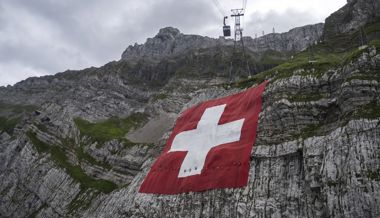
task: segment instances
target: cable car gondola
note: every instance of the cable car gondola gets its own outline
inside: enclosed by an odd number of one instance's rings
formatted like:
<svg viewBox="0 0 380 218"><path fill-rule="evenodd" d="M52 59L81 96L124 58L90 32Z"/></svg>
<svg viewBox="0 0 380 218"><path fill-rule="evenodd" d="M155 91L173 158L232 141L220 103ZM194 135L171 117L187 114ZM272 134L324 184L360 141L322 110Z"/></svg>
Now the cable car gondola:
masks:
<svg viewBox="0 0 380 218"><path fill-rule="evenodd" d="M223 22L224 26L223 24L223 33L224 37L228 37L231 36L231 29L229 25L226 25L226 19L229 17L225 16Z"/></svg>
<svg viewBox="0 0 380 218"><path fill-rule="evenodd" d="M247 3L247 0L242 0L242 6L241 8L233 9L231 11L231 17L233 17L235 22L234 23L234 41L233 50L231 56L230 68L229 72L230 76L230 84L233 80L233 68L234 62L233 64L234 57L240 52L237 52L238 47L237 49L238 44L241 44L242 54L243 54L242 61L245 61L246 63L248 78L252 77L251 76L251 73L248 59L246 55L245 50L243 39L243 29L241 26L241 17L243 17ZM216 7L219 11L223 17L223 36L226 37L230 37L231 35L231 28L230 26L226 24L226 19L228 19L228 17L224 11L218 0L214 0L214 3Z"/></svg>

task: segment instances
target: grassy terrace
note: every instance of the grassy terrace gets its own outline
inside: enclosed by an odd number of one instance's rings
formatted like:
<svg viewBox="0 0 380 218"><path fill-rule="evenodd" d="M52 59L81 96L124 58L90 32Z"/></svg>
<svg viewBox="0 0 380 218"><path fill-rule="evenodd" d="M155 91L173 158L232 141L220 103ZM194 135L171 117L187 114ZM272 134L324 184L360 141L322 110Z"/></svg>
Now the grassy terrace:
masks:
<svg viewBox="0 0 380 218"><path fill-rule="evenodd" d="M15 127L20 120L21 119L20 117L12 118L0 117L0 134L3 131L7 132L9 134L13 134L13 131Z"/></svg>
<svg viewBox="0 0 380 218"><path fill-rule="evenodd" d="M117 185L110 181L95 179L87 175L81 167L80 165L74 165L70 163L66 154L65 150L68 149L72 151L80 162L84 161L89 163L92 165L96 165L106 169L111 169L112 167L108 164L97 160L85 152L83 145L75 146L75 142L69 139L61 139L63 146L50 145L38 139L35 133L28 131L27 135L29 139L36 148L39 153L46 153L50 154L52 159L58 166L62 168L76 181L81 184L82 191L83 190L93 189L107 194L117 188ZM134 143L130 142L125 136L131 128L135 128L139 126L147 120L147 115L140 113L135 113L128 117L121 119L117 118L113 118L97 123L92 123L82 119L78 118L74 120L80 131L83 135L89 136L92 140L97 141L101 145L105 142L114 139L122 140L127 145L134 145ZM43 132L45 128L39 124L38 128Z"/></svg>
<svg viewBox="0 0 380 218"><path fill-rule="evenodd" d="M102 144L108 141L115 139L122 141L127 145L135 145L126 138L126 134L133 128L140 126L147 121L147 115L140 113L135 113L128 117L122 119L114 117L104 121L96 123L92 123L87 121L80 118L75 118L74 121L82 135L88 136L94 141L96 141Z"/></svg>
<svg viewBox="0 0 380 218"><path fill-rule="evenodd" d="M81 184L81 189L90 189L88 188L94 189L100 191L104 193L108 193L116 189L117 185L110 181L105 180L101 180L95 179L87 175L82 168L78 165L73 165L69 162L64 150L60 146L47 144L38 139L34 133L29 131L27 134L28 137L32 143L36 148L38 152L43 153L49 153L52 159L58 166L62 168L76 181Z"/></svg>
<svg viewBox="0 0 380 218"><path fill-rule="evenodd" d="M344 118L351 118L358 119L362 118L369 119L376 119L380 117L380 102L375 100L369 103L370 104L363 105L354 111L344 115Z"/></svg>
<svg viewBox="0 0 380 218"><path fill-rule="evenodd" d="M321 43L312 47L314 53L314 57L317 62L315 63L309 63L309 55L307 50L298 54L292 59L287 62L280 65L272 69L259 74L255 75L249 79L236 82L231 86L239 88L247 88L251 86L262 82L267 79L272 78L272 82L281 79L290 77L294 75L299 75L304 76L311 75L318 78L322 76L328 69L332 69L340 67L344 64L357 59L361 54L368 50L358 50L358 48L351 49L345 52L335 52L327 50L326 44ZM380 49L380 40L374 40L369 43L369 46L374 46L378 49ZM294 71L300 69L304 69L298 73Z"/></svg>
<svg viewBox="0 0 380 218"><path fill-rule="evenodd" d="M112 167L108 164L104 162L101 162L97 160L90 155L84 151L83 145L82 145L79 147L75 148L75 152L77 156L77 158L81 161L85 161L91 164L91 165L95 165L100 166L105 169L111 169Z"/></svg>
<svg viewBox="0 0 380 218"><path fill-rule="evenodd" d="M345 35L341 37L337 37L334 41L320 43L311 47L314 54L314 59L318 62L314 63L309 63L309 49L296 55L290 60L267 71L255 75L249 79L240 81L230 85L233 87L244 89L269 79L273 82L279 79L288 78L294 75L319 77L323 76L326 71L330 69L336 69L358 59L365 52L369 52L368 48L358 50L358 32L351 35ZM378 99L359 107L355 111L345 114L341 117L341 121L340 125L345 126L349 120L365 118L368 119L376 119L380 117L380 103ZM294 102L305 102L318 100L325 97L323 93L307 93L288 96L288 100ZM301 134L295 136L295 138L307 138L323 132L323 128L327 123L320 123L316 124L312 124L303 129ZM346 79L347 82L354 79L371 80L380 81L380 77L378 74L379 68L368 71L359 72ZM375 23L367 25L364 29L367 35L380 32L380 21ZM380 50L380 39L375 39L367 43L369 48L375 46L377 50ZM229 87L228 84L223 84L224 87ZM340 45L333 45L336 43Z"/></svg>
<svg viewBox="0 0 380 218"><path fill-rule="evenodd" d="M372 102L368 104L363 106L354 113L354 117L358 118L375 119L380 117L380 102L378 101L372 101Z"/></svg>
<svg viewBox="0 0 380 218"><path fill-rule="evenodd" d="M32 105L23 105L9 104L1 102L0 103L0 112L10 112L14 114L18 114L28 112L32 112L30 111L36 110L37 107Z"/></svg>
<svg viewBox="0 0 380 218"><path fill-rule="evenodd" d="M160 93L153 96L153 101L163 100L169 97L168 96L168 95L164 93Z"/></svg>
<svg viewBox="0 0 380 218"><path fill-rule="evenodd" d="M272 78L272 82L281 79L290 77L296 75L295 70L300 69L304 69L298 73L300 76L312 75L316 77L320 77L329 69L339 67L347 54L346 52L338 53L332 53L327 49L325 44L319 44L312 47L314 54L315 63L309 63L309 51L305 51L298 54L288 61L260 74L255 75L249 79L241 81L239 81L232 86L240 88L246 88L251 86L262 82L266 79Z"/></svg>
<svg viewBox="0 0 380 218"><path fill-rule="evenodd" d="M247 88L252 86L252 85L260 83L267 79L271 78L273 82L279 79L287 78L296 75L306 76L311 75L315 77L320 77L329 69L335 69L359 58L362 53L368 51L368 49L360 50L358 49L359 43L359 30L351 34L339 35L327 42L323 42L310 47L306 50L297 54L291 59L267 71L255 75L249 79L236 82L231 86L238 88ZM364 27L364 31L367 35L379 33L380 31L380 19L379 21L369 24ZM375 46L378 49L380 49L380 39L374 39L367 43L369 47ZM311 50L314 56L315 63L309 63L309 56ZM380 81L379 75L371 75L371 79L373 78ZM296 72L294 71L299 69L303 69L303 71Z"/></svg>
<svg viewBox="0 0 380 218"><path fill-rule="evenodd" d="M3 130L9 134L13 134L13 131L16 125L20 122L22 114L28 113L36 109L36 107L31 105L17 105L7 104L0 102L0 134Z"/></svg>

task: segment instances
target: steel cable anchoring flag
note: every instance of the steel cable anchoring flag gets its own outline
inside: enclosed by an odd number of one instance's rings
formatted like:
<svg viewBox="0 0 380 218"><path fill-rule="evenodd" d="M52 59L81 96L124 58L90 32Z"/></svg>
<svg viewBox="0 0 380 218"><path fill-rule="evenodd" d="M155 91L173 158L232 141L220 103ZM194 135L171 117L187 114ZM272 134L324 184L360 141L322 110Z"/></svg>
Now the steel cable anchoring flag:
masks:
<svg viewBox="0 0 380 218"><path fill-rule="evenodd" d="M246 186L248 181L249 167L249 160L252 148L255 141L259 115L262 105L262 94L267 83L266 81L258 86L237 94L218 99L207 101L199 104L183 112L181 116L179 117L162 153L153 165L151 169L141 185L139 192L145 193L168 194L175 194L194 191L201 191L218 188L234 188Z"/></svg>

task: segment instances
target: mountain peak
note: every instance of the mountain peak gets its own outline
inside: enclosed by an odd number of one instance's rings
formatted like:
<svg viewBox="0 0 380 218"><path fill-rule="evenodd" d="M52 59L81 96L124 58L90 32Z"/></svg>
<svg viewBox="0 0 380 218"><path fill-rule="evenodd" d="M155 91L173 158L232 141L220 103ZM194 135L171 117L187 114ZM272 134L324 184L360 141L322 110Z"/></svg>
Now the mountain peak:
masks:
<svg viewBox="0 0 380 218"><path fill-rule="evenodd" d="M204 36L182 34L177 28L169 27L161 28L155 37L151 38L148 38L144 44L136 44L127 48L123 53L121 59L124 60L137 60L141 58L149 58L159 60L166 57L181 54L191 49L198 49L209 48L217 46L229 46L233 45L232 39L226 39L222 38L216 39ZM319 23L320 24L309 25L292 29L288 32L279 34L267 35L254 39L250 37L245 37L245 41L247 49L254 52L261 52L269 49L281 52L289 52L300 51L306 48L310 42L318 41L322 34L323 24Z"/></svg>
<svg viewBox="0 0 380 218"><path fill-rule="evenodd" d="M175 38L177 36L181 34L181 31L180 33L179 29L172 27L163 27L165 28L161 28L156 36L156 37L163 36L170 36Z"/></svg>

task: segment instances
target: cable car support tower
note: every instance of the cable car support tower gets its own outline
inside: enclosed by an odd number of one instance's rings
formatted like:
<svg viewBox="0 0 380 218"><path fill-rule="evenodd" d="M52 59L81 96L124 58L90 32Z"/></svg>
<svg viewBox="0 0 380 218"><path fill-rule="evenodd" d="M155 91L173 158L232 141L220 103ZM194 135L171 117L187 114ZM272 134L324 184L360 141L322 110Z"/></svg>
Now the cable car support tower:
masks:
<svg viewBox="0 0 380 218"><path fill-rule="evenodd" d="M238 49L239 48L241 44L242 53L243 57L242 63L243 61L246 66L246 70L249 78L251 77L251 73L246 53L245 52L245 47L243 37L243 29L241 26L241 19L244 15L245 9L247 4L247 0L242 0L242 8L236 9L232 9L231 12L231 17L234 18L234 42L233 51L231 55L230 63L229 76L230 83L232 83L234 79L233 70L234 72L234 60L236 60L239 54ZM214 3L216 7L219 11L223 17L223 36L226 37L230 37L231 35L231 28L230 26L226 24L226 19L228 19L228 17L224 11L222 6L218 0L213 0Z"/></svg>
<svg viewBox="0 0 380 218"><path fill-rule="evenodd" d="M246 65L246 69L248 74L249 79L251 77L251 73L248 61L246 56L244 43L243 36L243 29L241 26L241 19L244 15L244 8L240 8L242 9L232 9L231 12L232 12L231 17L234 18L235 23L234 26L234 44L232 56L230 64L230 73L229 71L230 77L230 82L232 82L233 78L232 74L233 68L233 59L236 54L237 56L237 47L240 43L242 48L243 58Z"/></svg>

